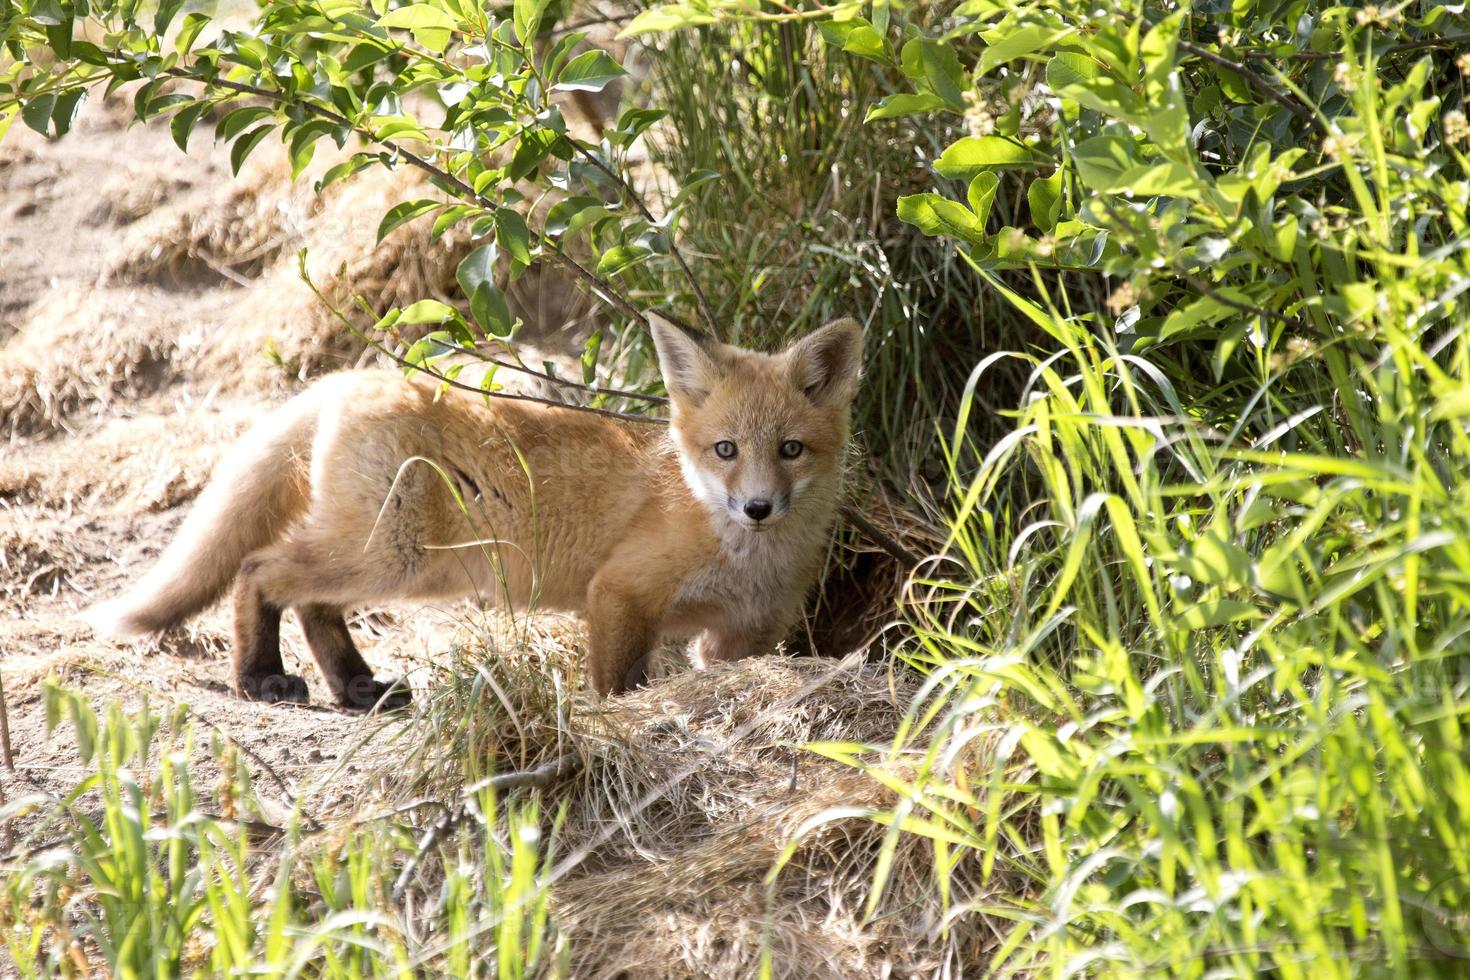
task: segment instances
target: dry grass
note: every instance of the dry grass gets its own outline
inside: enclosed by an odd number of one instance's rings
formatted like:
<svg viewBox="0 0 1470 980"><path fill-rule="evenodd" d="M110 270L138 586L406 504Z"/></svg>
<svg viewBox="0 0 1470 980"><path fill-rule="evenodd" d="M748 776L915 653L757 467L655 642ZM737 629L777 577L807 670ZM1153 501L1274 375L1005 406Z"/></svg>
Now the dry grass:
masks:
<svg viewBox="0 0 1470 980"><path fill-rule="evenodd" d="M242 285L257 277L304 235L307 224L320 207L308 180L291 184L289 166L278 147L252 157L236 180L220 174L218 187L201 208L192 201L175 204L171 191L184 189L168 177L138 173L127 174L104 195L114 222L129 218L132 222L119 242L106 274L112 282L151 283L175 289L194 289L222 285L221 280Z"/></svg>
<svg viewBox="0 0 1470 980"><path fill-rule="evenodd" d="M689 672L624 698L603 717L604 729L584 742L598 745L589 776L572 799L562 847L588 856L553 890L559 922L570 936L576 976L752 976L767 949L775 975L789 977L931 975L946 957L979 937L939 937L940 908L930 888L932 851L908 840L896 856L893 884L872 921L862 915L885 829L852 811L892 804L888 792L859 772L800 751L799 745L813 741L880 743L890 739L911 691L909 681L855 659L765 657L706 672ZM772 887L766 880L788 843L800 841Z"/></svg>
<svg viewBox="0 0 1470 980"><path fill-rule="evenodd" d="M885 829L857 812L892 805L890 793L864 774L800 749L812 740L887 744L913 694L911 679L853 657L842 659L769 656L697 673L677 666L666 651L659 683L602 703L583 695L575 664L581 634L553 619L529 619L512 629L498 622L477 657L472 640L425 716L432 728L406 728L408 743L423 747L399 771L421 775L399 787L403 797L442 797L492 759L502 770L528 769L571 750L585 759L579 776L546 792L567 811L557 842L552 895L558 928L571 944L573 976L584 977L750 976L768 952L775 976L930 976L954 969L992 941L971 919L947 936L941 934L942 909L932 887L932 848L907 838L898 849L888 891L871 921L863 916ZM958 903L980 895L975 869L960 868L952 875ZM766 879L792 841L798 842L772 886Z"/></svg>

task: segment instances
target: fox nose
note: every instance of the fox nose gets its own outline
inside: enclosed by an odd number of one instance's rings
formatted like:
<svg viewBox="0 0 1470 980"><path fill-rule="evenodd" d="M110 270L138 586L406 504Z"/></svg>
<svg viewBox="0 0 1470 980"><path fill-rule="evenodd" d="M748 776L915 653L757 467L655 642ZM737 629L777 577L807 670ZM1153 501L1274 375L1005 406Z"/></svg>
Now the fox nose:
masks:
<svg viewBox="0 0 1470 980"><path fill-rule="evenodd" d="M771 502L765 499L751 499L746 502L743 509L746 516L755 521L763 520L771 514L773 508Z"/></svg>

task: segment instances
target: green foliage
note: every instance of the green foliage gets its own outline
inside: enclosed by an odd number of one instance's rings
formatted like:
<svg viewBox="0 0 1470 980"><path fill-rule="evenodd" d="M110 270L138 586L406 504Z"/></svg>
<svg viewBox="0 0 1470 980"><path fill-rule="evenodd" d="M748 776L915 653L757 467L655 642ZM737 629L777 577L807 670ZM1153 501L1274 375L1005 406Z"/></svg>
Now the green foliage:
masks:
<svg viewBox="0 0 1470 980"><path fill-rule="evenodd" d="M1006 4L969 0L937 26L882 4L767 16L820 17L827 45L903 75L906 88L869 104L867 119L907 119L922 140L939 112L970 129L930 159L935 184L900 199L897 214L927 234L940 236L1037 331L1032 350L988 358L976 368L947 448L950 544L907 608L914 635L902 654L933 680L891 749L821 746L897 789L900 803L874 819L933 841L938 889L960 861L977 861L1006 897L954 911L1013 923L990 957L991 969L1117 975L1337 976L1369 963L1392 975L1459 974L1469 953L1458 925L1470 906L1463 730L1470 714L1464 634L1470 624L1464 490L1470 475L1464 293L1467 173L1463 74L1470 69L1470 25L1458 8L1428 3L1381 9L1248 2L1184 12L1156 2L1106 9L1065 2ZM995 370L1016 358L1031 372L1010 433L990 447L979 417ZM713 22L750 16L745 4L716 2L692 8ZM634 22L642 30L674 17L663 7ZM1025 214L992 210L1005 199L1025 201Z"/></svg>
<svg viewBox="0 0 1470 980"><path fill-rule="evenodd" d="M465 275L466 346L494 345L511 337L518 326L496 284L515 280L535 261L563 266L583 287L595 290L617 316L640 322L644 314L613 281L635 264L674 264L678 208L655 220L623 178L626 155L657 115L639 109L600 143L570 133L555 95L599 91L627 73L608 53L588 46L583 32L550 32L548 4L521 0L499 14L460 0L428 0L390 6L388 0L263 3L252 25L226 30L198 11L175 23L183 3L169 0L148 11L133 0L5 0L0 13L0 136L15 118L51 137L66 134L89 91L131 86L137 119L167 118L174 141L185 150L202 119L215 117L214 139L228 145L234 173L269 138L285 145L295 179L307 170L322 139L368 147L327 169L315 185L318 192L368 166L415 166L429 173L441 196L395 203L381 219L379 239L408 222L432 217L435 238L460 223L495 250L478 250L474 275ZM658 298L693 303L687 284Z"/></svg>
<svg viewBox="0 0 1470 980"><path fill-rule="evenodd" d="M389 818L365 822L325 843L293 819L287 829L269 826L233 745L216 740L211 751L222 775L212 794L198 794L189 768L195 752L187 708L180 706L165 721L146 704L131 714L112 704L101 719L83 696L50 683L46 691L48 720L54 728L66 717L74 731L84 776L62 801L36 795L11 802L0 816L51 811L32 833L40 839L61 832L7 870L0 896L0 920L11 961L22 976L82 975L102 965L111 976L239 975L357 977L387 974L518 977L564 975L568 949L557 937L543 880L553 853L543 834L544 816L533 801L501 806L490 787L470 795L469 817L454 840L429 849ZM409 860L429 887L416 891L411 930L403 920L405 907L389 888Z"/></svg>

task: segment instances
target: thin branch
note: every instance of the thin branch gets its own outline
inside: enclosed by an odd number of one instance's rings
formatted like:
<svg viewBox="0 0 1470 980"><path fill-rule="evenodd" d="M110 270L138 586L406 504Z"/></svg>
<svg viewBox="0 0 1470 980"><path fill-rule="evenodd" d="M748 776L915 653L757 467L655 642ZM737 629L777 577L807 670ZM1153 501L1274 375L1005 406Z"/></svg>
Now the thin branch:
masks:
<svg viewBox="0 0 1470 980"><path fill-rule="evenodd" d="M362 331L320 291L305 269L304 260L299 272L300 277L317 298L351 331L371 347L403 367L414 370L453 388L486 397L535 403L557 408L588 413L625 421L647 424L668 424L665 419L620 412L563 402L531 395L497 391L487 391L477 386L465 384L439 372L422 362L415 364Z"/></svg>
<svg viewBox="0 0 1470 980"><path fill-rule="evenodd" d="M840 508L841 516L901 564L906 570L913 570L921 564L922 559L914 553L910 551L894 538L878 527L853 505L844 503Z"/></svg>
<svg viewBox="0 0 1470 980"><path fill-rule="evenodd" d="M460 178L407 149L393 140L382 139L337 112L300 98L293 99L280 92L217 77L208 77L174 66L163 72L171 77L229 90L265 99L279 105L299 108L314 116L347 127L362 138L383 147L412 165L454 188L463 199L473 201L487 207L496 207L496 202L478 193ZM540 232L532 231L545 255L571 272L588 286L594 294L646 328L649 324L646 315L622 296L608 283L568 255ZM130 63L116 51L109 55L118 63Z"/></svg>
<svg viewBox="0 0 1470 980"><path fill-rule="evenodd" d="M635 17L637 13L625 13L625 14L601 16L584 20L555 28L547 33L550 38L574 32L583 28L608 24L619 24L628 22Z"/></svg>
<svg viewBox="0 0 1470 980"><path fill-rule="evenodd" d="M1378 52L1377 57L1385 57L1397 54L1428 49L1451 48L1470 45L1470 32L1389 45ZM1328 52L1296 51L1281 53L1265 49L1245 49L1238 52L1243 57L1250 60L1269 61L1312 61L1335 60L1341 57L1341 52Z"/></svg>
<svg viewBox="0 0 1470 980"><path fill-rule="evenodd" d="M1179 49L1239 76L1252 88L1286 108L1299 118L1321 132L1326 132L1327 127L1310 108L1245 65L1225 57L1209 49L1181 39L1178 43Z"/></svg>
<svg viewBox="0 0 1470 980"><path fill-rule="evenodd" d="M1304 325L1298 320L1259 306L1235 300L1217 291L1205 280L1176 268L1175 273L1185 280L1189 285L1208 297L1226 306L1267 319L1274 320L1289 326L1300 328Z"/></svg>
<svg viewBox="0 0 1470 980"><path fill-rule="evenodd" d="M437 340L435 342L454 351L468 355L495 366L531 376L562 387L569 388L596 395L607 395L635 400L641 400L656 404L668 405L668 397L588 384L561 377L529 367L521 363L503 360L474 348L466 347L449 341Z"/></svg>
<svg viewBox="0 0 1470 980"><path fill-rule="evenodd" d="M699 283L671 235L669 241L671 254L693 293L709 333L717 340L724 340L721 331L706 297ZM646 221L656 224L657 220L640 196L620 173L616 172L597 156L573 140L573 145L585 159L618 184Z"/></svg>

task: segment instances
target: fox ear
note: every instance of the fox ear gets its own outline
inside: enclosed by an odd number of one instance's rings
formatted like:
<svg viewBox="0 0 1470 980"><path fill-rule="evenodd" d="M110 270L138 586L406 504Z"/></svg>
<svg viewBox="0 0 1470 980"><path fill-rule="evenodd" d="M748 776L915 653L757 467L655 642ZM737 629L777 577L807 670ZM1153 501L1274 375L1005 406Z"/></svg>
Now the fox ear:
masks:
<svg viewBox="0 0 1470 980"><path fill-rule="evenodd" d="M649 311L648 318L665 386L672 398L699 404L708 396L717 375L717 366L710 352L701 341L658 313Z"/></svg>
<svg viewBox="0 0 1470 980"><path fill-rule="evenodd" d="M843 318L827 324L790 347L785 355L789 363L793 384L816 405L837 405L849 403L855 395L861 370L863 341L862 327L852 318Z"/></svg>

